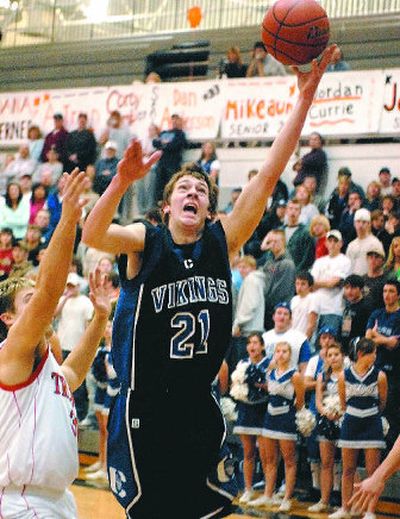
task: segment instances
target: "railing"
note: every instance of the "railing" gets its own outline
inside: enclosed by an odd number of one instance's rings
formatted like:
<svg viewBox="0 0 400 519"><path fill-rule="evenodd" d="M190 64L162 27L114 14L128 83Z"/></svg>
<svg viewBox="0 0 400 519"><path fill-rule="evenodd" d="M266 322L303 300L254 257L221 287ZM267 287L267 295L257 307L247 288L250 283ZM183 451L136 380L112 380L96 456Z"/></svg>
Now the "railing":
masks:
<svg viewBox="0 0 400 519"><path fill-rule="evenodd" d="M188 18L189 10L195 6L201 8L201 18L198 28L205 30L210 29L242 27L259 25L266 8L274 1L257 0L78 0L21 0L11 2L13 9L1 7L5 2L0 2L0 25L2 32L1 47L9 47L45 43L142 36L192 30ZM320 0L331 19L378 15L387 15L400 14L400 0Z"/></svg>

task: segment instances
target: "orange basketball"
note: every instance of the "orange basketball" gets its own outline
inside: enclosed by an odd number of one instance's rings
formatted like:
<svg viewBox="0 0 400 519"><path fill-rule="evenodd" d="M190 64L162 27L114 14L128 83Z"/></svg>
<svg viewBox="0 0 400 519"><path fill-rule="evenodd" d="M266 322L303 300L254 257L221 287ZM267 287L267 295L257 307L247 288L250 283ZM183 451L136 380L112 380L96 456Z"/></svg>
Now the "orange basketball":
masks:
<svg viewBox="0 0 400 519"><path fill-rule="evenodd" d="M314 0L278 0L265 14L262 25L262 39L268 52L283 64L288 65L299 65L308 63L321 54L328 44L329 38L329 21L325 10Z"/></svg>

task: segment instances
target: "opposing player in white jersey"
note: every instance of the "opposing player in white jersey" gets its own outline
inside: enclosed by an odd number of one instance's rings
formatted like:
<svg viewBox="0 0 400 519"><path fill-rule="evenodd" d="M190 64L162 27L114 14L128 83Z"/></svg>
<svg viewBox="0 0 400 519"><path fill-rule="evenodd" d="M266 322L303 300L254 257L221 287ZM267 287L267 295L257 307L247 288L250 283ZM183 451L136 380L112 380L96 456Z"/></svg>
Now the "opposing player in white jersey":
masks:
<svg viewBox="0 0 400 519"><path fill-rule="evenodd" d="M81 384L92 361L103 333L110 310L109 296L98 271L90 279L91 298L95 308L95 314L82 339L68 358L61 366L57 363L45 338L45 333L51 323L56 306L64 289L72 255L76 225L81 215L81 209L85 202L81 197L87 185L86 175L75 170L66 180L61 218L42 262L36 286L24 278L16 278L0 283L0 335L3 340L0 345L0 518L5 519L50 519L75 519L77 514L72 494L66 489L77 475L78 469L77 440L77 422L72 392Z"/></svg>

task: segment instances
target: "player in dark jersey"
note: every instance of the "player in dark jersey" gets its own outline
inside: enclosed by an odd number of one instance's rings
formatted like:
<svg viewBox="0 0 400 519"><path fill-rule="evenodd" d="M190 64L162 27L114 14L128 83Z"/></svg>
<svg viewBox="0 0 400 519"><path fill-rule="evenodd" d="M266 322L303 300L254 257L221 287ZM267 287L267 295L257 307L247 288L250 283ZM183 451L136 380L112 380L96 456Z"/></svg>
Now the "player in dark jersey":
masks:
<svg viewBox="0 0 400 519"><path fill-rule="evenodd" d="M112 490L126 511L128 517L139 519L216 517L233 496L218 484L230 482L226 472L227 460L218 458L224 435L224 423L219 409L210 394L210 386L218 371L229 343L231 331L231 300L229 259L234 257L253 232L263 214L267 200L296 146L309 108L322 75L336 50L336 45L326 50L319 64L315 61L309 74L296 70L300 94L291 116L275 140L260 171L246 186L231 213L222 220L212 223L217 203L217 190L207 175L199 168L193 165L177 173L165 187L162 211L165 225L151 228L140 222L124 227L111 223L122 196L132 182L142 178L161 155L158 151L144 162L140 143L136 140L129 146L110 185L89 215L83 231L83 241L90 246L119 255L122 287L113 328L113 361L121 386L121 390L110 413L109 425L108 468ZM215 477L208 477L217 468Z"/></svg>

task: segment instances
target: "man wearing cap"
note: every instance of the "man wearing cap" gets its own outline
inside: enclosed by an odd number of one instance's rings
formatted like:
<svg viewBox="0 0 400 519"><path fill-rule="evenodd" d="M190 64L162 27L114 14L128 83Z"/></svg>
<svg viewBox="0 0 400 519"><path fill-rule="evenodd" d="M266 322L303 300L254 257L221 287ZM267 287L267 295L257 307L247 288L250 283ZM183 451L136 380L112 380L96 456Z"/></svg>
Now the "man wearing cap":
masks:
<svg viewBox="0 0 400 519"><path fill-rule="evenodd" d="M66 151L68 158L68 162L67 171L70 172L76 167L78 167L80 171L85 171L87 166L95 163L96 155L96 141L92 130L87 127L87 113L80 113L78 116L78 128L70 133L68 135L66 143Z"/></svg>
<svg viewBox="0 0 400 519"><path fill-rule="evenodd" d="M347 257L351 260L351 273L362 276L366 274L368 270L367 257L367 253L372 247L379 248L384 252L382 243L371 233L371 218L370 213L366 208L362 208L357 210L354 217L354 226L357 234L357 238L350 242L346 252Z"/></svg>
<svg viewBox="0 0 400 519"><path fill-rule="evenodd" d="M291 347L291 366L296 368L303 374L311 355L310 345L305 334L291 327L291 315L290 303L286 302L280 302L275 307L273 317L274 327L263 334L266 356L273 357L276 344L280 342L288 342Z"/></svg>
<svg viewBox="0 0 400 519"><path fill-rule="evenodd" d="M384 271L383 267L385 262L385 256L380 247L371 247L367 252L367 257L368 271L363 277L365 285L364 289L365 297L373 311L384 306L383 293L383 288L388 276Z"/></svg>
<svg viewBox="0 0 400 519"><path fill-rule="evenodd" d="M104 157L99 159L96 164L96 169L95 176L93 184L93 190L101 196L108 186L115 175L117 171L117 166L119 161L116 155L117 151L117 143L109 139L105 144L104 149Z"/></svg>
<svg viewBox="0 0 400 519"><path fill-rule="evenodd" d="M343 303L342 299L343 289L342 290L343 281L351 272L351 262L345 255L340 252L342 247L343 242L341 233L337 230L332 230L327 233L326 245L328 250L328 255L318 258L314 263L311 269L311 274L314 279L314 286L319 312L318 330L326 326L331 327L336 335L339 336L342 321Z"/></svg>
<svg viewBox="0 0 400 519"><path fill-rule="evenodd" d="M282 76L288 75L287 74L285 67L268 53L267 53L263 43L264 42L258 41L253 45L252 58L247 70L246 77Z"/></svg>
<svg viewBox="0 0 400 519"><path fill-rule="evenodd" d="M391 194L391 173L389 168L387 167L382 167L379 172L379 182L381 186L381 196L388 195L386 194Z"/></svg>
<svg viewBox="0 0 400 519"><path fill-rule="evenodd" d="M361 276L354 274L350 274L344 281L344 290L345 308L343 312L343 318L341 330L341 342L345 352L348 356L349 342L355 337L363 337L365 332L366 326L369 318L372 312L372 309L368 302L363 296L364 281Z"/></svg>
<svg viewBox="0 0 400 519"><path fill-rule="evenodd" d="M54 123L54 128L51 132L46 135L41 155L41 161L44 162L47 160L47 154L50 149L54 147L58 154L60 160L63 164L65 168L68 160L66 152L66 144L68 133L64 126L63 114L59 113L55 113L53 117Z"/></svg>

